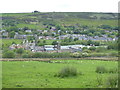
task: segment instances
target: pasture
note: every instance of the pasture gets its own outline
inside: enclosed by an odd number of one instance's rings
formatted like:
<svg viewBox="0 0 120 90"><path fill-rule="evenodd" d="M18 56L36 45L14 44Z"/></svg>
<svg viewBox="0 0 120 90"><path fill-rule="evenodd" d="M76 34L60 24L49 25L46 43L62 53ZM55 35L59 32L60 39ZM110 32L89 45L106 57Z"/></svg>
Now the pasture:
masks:
<svg viewBox="0 0 120 90"><path fill-rule="evenodd" d="M103 66L107 69L109 70L110 69L117 68L118 66L118 62L116 61L110 61L92 60L51 60L51 62L35 61L4 61L2 62L3 78L3 84L2 82L3 88L107 88L106 83L107 78L112 75L117 75L117 73L102 73L104 74L96 73L95 71L97 66ZM62 69L60 68L62 68L67 66L71 66L77 69L78 74L76 76L70 77L65 77L63 78L54 76Z"/></svg>
<svg viewBox="0 0 120 90"><path fill-rule="evenodd" d="M0 39L0 44L4 44L1 46L4 48L11 46L9 45L12 45L12 43L21 44L22 42L22 40L20 39Z"/></svg>

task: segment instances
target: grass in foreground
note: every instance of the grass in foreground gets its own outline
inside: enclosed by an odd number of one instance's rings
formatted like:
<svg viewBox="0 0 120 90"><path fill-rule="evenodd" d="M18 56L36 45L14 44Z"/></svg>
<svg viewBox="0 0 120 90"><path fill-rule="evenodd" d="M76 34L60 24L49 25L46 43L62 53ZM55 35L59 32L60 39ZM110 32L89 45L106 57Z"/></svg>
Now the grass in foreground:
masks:
<svg viewBox="0 0 120 90"><path fill-rule="evenodd" d="M117 61L109 61L87 60L59 60L59 63L58 60L53 60L53 62L52 63L35 61L10 61L12 62L4 61L3 64L3 83L3 88L40 88L106 88L106 81L108 81L108 77L111 75L116 75L116 73L101 73L103 74L97 73L95 72L96 68L96 67L101 65L106 67L106 69L110 69L112 67L117 67L118 63ZM82 74L79 74L73 77L62 77L64 78L58 77L53 76L58 73L63 67L67 67L65 66L71 66L75 68L76 68L77 72L82 72Z"/></svg>

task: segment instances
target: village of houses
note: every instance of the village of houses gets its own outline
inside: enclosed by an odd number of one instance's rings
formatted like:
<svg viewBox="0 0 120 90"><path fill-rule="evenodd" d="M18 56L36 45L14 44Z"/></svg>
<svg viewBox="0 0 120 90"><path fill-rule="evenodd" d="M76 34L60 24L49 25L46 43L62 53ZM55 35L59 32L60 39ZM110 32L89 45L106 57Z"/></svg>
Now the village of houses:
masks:
<svg viewBox="0 0 120 90"><path fill-rule="evenodd" d="M89 36L82 34L67 34L67 30L65 35L59 35L58 38L59 39L64 39L70 37L72 37L72 39L78 38L78 40L88 40L103 41L114 41L118 39L118 37L114 37L114 38L109 37L106 35L102 35L102 37L96 36ZM37 39L41 39L52 40L50 39L54 40L58 39L57 38L56 38L52 36L39 36L35 34L33 35L34 34L27 35L23 34L25 35L18 34L18 32L16 32L14 36L14 39L27 39L28 36L33 36ZM5 31L7 30L0 30L0 34L1 32L2 36L6 36L1 38L3 39L8 39L9 37L8 36L8 32ZM37 30L38 33L43 33L41 34L48 32L48 30ZM27 30L24 32L32 33L32 30ZM104 32L113 33L107 30ZM50 31L55 34L57 34L52 30ZM118 30L113 30L116 32L118 32ZM60 31L62 30L58 30L58 34Z"/></svg>
<svg viewBox="0 0 120 90"><path fill-rule="evenodd" d="M33 52L64 52L68 51L71 52L75 52L79 51L81 52L83 47L87 47L88 48L92 46L78 45L73 45L61 46L59 41L56 45L48 45L40 46L36 46L36 42L35 40L39 39L54 40L58 40L56 39L60 40L64 39L68 37L72 37L71 39L79 38L77 39L79 40L90 40L99 41L97 40L106 41L114 41L118 39L117 37L113 38L107 37L107 35L102 35L102 37L96 36L93 37L91 36L76 34L71 34L61 35L56 38L57 37L49 36L40 36L29 34L31 35L21 35L16 32L14 36L14 39L21 39L24 41L22 42L24 43L20 44L15 45L17 44L13 44L8 48L11 49L22 48L26 50L31 50ZM4 39L8 39L8 32L5 31L7 30L1 30L0 33L3 35L1 36L6 36L6 38L1 38ZM32 36L36 38L35 39L33 42L29 42L27 39L28 36ZM38 33L44 33L48 31L46 30L38 30L37 29ZM28 30L24 31L27 32L32 33L32 30ZM53 33L55 34L54 30ZM60 31L59 29L58 32ZM94 46L97 47L99 46Z"/></svg>

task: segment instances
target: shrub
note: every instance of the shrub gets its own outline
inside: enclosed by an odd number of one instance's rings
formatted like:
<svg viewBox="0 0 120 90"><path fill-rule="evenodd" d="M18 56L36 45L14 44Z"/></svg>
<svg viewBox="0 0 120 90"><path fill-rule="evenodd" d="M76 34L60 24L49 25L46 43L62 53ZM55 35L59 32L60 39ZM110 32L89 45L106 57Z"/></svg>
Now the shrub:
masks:
<svg viewBox="0 0 120 90"><path fill-rule="evenodd" d="M110 73L118 73L118 68L117 67L115 68L111 68L107 71Z"/></svg>
<svg viewBox="0 0 120 90"><path fill-rule="evenodd" d="M107 49L111 49L118 50L118 46L119 46L117 41L109 43Z"/></svg>
<svg viewBox="0 0 120 90"><path fill-rule="evenodd" d="M31 53L32 57L30 58L69 58L70 57L70 53L66 52L60 53L53 53L41 52L37 52L35 53Z"/></svg>
<svg viewBox="0 0 120 90"><path fill-rule="evenodd" d="M70 57L70 53L68 52L65 52L61 53L53 53L51 54L53 58L69 58Z"/></svg>
<svg viewBox="0 0 120 90"><path fill-rule="evenodd" d="M24 52L23 48L18 48L20 49L17 49L16 53L21 54Z"/></svg>
<svg viewBox="0 0 120 90"><path fill-rule="evenodd" d="M103 47L97 47L96 50L96 52L103 52L107 50L107 48Z"/></svg>
<svg viewBox="0 0 120 90"><path fill-rule="evenodd" d="M88 48L87 47L83 47L82 50L87 50Z"/></svg>
<svg viewBox="0 0 120 90"><path fill-rule="evenodd" d="M72 52L71 57L76 58L81 58L82 57L82 53L74 52L76 53L73 53Z"/></svg>
<svg viewBox="0 0 120 90"><path fill-rule="evenodd" d="M62 78L72 76L76 76L77 74L77 69L73 67L68 66L63 68L58 72L58 75L57 76Z"/></svg>
<svg viewBox="0 0 120 90"><path fill-rule="evenodd" d="M103 66L98 66L97 65L96 70L95 72L100 73L106 73L107 71L105 67Z"/></svg>
<svg viewBox="0 0 120 90"><path fill-rule="evenodd" d="M82 53L82 57L88 57L90 55L87 53Z"/></svg>
<svg viewBox="0 0 120 90"><path fill-rule="evenodd" d="M33 58L37 58L41 57L41 53L34 53L33 56Z"/></svg>
<svg viewBox="0 0 120 90"><path fill-rule="evenodd" d="M8 51L3 53L3 58L14 58L15 57L15 53L12 51Z"/></svg>
<svg viewBox="0 0 120 90"><path fill-rule="evenodd" d="M106 81L106 86L109 88L117 88L118 86L118 75L112 75L108 77Z"/></svg>
<svg viewBox="0 0 120 90"><path fill-rule="evenodd" d="M89 50L94 51L96 50L96 47L90 47Z"/></svg>
<svg viewBox="0 0 120 90"><path fill-rule="evenodd" d="M87 49L86 49L84 50L82 50L84 51L82 52L91 53L91 51Z"/></svg>
<svg viewBox="0 0 120 90"><path fill-rule="evenodd" d="M22 58L29 58L29 55L28 54L24 54L23 53Z"/></svg>

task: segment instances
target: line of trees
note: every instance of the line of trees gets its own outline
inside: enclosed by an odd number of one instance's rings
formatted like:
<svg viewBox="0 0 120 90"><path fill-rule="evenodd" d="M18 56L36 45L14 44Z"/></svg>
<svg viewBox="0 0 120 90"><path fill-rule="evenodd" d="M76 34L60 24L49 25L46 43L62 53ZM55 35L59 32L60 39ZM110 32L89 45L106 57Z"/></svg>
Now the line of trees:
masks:
<svg viewBox="0 0 120 90"><path fill-rule="evenodd" d="M55 52L51 53L45 52L33 52L35 53L28 51L26 51L21 48L14 50L9 51L11 50L7 50L3 51L3 58L74 58L89 57L96 57L111 56L118 56L118 52L116 51L112 52L114 51L111 52L111 50L109 53L109 48L101 47L96 47L98 48L94 47L89 47L91 48L84 48L83 47L82 52L72 52L74 53L66 52L57 53ZM106 52L107 50L108 52Z"/></svg>

